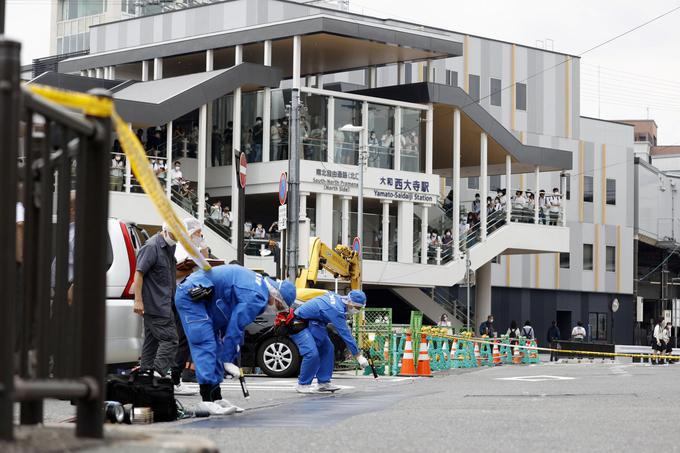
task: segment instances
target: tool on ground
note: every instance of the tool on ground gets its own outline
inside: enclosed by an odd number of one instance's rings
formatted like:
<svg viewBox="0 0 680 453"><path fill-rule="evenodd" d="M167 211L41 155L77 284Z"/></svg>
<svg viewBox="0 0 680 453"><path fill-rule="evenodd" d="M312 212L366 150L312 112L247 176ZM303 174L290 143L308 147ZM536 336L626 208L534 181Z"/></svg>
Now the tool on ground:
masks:
<svg viewBox="0 0 680 453"><path fill-rule="evenodd" d="M249 400L250 396L247 386L243 370L241 366L241 358L240 353L239 353L237 361L237 365L239 369L239 380L244 398Z"/></svg>
<svg viewBox="0 0 680 453"><path fill-rule="evenodd" d="M378 374L375 367L374 362L369 349L368 349L364 351L369 366L375 379L379 378L378 377Z"/></svg>

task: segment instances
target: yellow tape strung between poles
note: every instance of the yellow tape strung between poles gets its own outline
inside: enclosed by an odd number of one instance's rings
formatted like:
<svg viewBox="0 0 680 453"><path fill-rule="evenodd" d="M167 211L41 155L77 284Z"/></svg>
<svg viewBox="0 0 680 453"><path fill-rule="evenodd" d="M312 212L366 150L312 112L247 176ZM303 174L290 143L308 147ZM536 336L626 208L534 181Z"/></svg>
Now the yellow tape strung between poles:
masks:
<svg viewBox="0 0 680 453"><path fill-rule="evenodd" d="M635 358L650 359L680 360L679 356L658 355L646 354L618 353L613 353L589 351L584 351L564 349L554 349L535 346L519 345L510 345L513 347L517 347L521 349L552 352L598 356ZM485 338L478 338L462 335L442 335L431 333L435 336L449 339L464 340L493 345L497 343L493 341Z"/></svg>
<svg viewBox="0 0 680 453"><path fill-rule="evenodd" d="M141 144L136 136L115 110L113 100L105 98L38 85L30 85L26 87L34 93L56 103L69 108L82 110L85 114L100 117L111 117L116 132L122 148L131 165L132 170L143 189L147 194L165 222L167 223L170 230L195 261L198 266L204 270L210 270L211 266L191 241L187 231L175 212L151 167L151 165Z"/></svg>

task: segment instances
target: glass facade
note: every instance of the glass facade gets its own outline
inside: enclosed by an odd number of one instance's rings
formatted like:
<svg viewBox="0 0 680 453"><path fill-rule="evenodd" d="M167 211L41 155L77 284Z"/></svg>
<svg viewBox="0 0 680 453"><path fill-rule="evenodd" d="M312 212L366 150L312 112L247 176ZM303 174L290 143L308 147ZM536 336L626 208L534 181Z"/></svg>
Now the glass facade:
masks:
<svg viewBox="0 0 680 453"><path fill-rule="evenodd" d="M276 89L271 91L271 105L270 134L270 160L288 160L289 132L289 121L285 105L289 105L291 101L291 90Z"/></svg>
<svg viewBox="0 0 680 453"><path fill-rule="evenodd" d="M241 150L245 152L249 163L262 161L263 139L263 102L264 94L261 90L257 92L242 93L241 113L242 117L241 146Z"/></svg>
<svg viewBox="0 0 680 453"><path fill-rule="evenodd" d="M213 101L212 110L212 125L210 149L210 157L208 160L208 166L214 166L231 165L231 157L233 149L233 104L234 102L233 95L227 95ZM197 135L195 138L192 133L189 137L192 150L197 146Z"/></svg>
<svg viewBox="0 0 680 453"><path fill-rule="evenodd" d="M375 104L369 104L368 109L368 129L369 133L368 144L368 166L380 168L394 169L394 153L395 107Z"/></svg>
<svg viewBox="0 0 680 453"><path fill-rule="evenodd" d="M420 110L406 108L402 110L402 121L401 130L399 136L401 148L401 170L406 171L418 172L421 171L421 158L425 133L425 112Z"/></svg>
<svg viewBox="0 0 680 453"><path fill-rule="evenodd" d="M327 153L328 149L327 143L328 137L327 131L328 117L328 102L327 97L308 93L301 93L301 101L303 108L301 114L300 134L302 145L302 157L307 160L326 161L328 157Z"/></svg>
<svg viewBox="0 0 680 453"><path fill-rule="evenodd" d="M58 21L75 19L81 17L99 14L102 14L105 10L106 0L89 0L85 1L79 0L59 0L58 9Z"/></svg>
<svg viewBox="0 0 680 453"><path fill-rule="evenodd" d="M336 98L334 105L334 149L335 151L334 162L344 164L353 165L357 165L360 140L360 132L348 132L339 130L346 125L353 125L357 126L363 124L362 115L362 102L352 100Z"/></svg>

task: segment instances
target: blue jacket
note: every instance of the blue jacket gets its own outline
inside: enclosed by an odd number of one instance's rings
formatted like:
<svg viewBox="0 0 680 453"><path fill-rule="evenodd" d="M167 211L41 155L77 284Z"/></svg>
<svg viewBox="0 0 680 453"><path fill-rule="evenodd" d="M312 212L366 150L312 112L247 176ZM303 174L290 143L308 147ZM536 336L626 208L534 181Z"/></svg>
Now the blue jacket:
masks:
<svg viewBox="0 0 680 453"><path fill-rule="evenodd" d="M216 266L209 271L198 271L190 275L180 286L185 287L193 287L197 286L214 287L211 299L205 302L207 312L211 319L214 331L220 331L223 336L222 361L233 363L238 354L238 347L243 343L245 327L254 321L256 317L264 312L268 302L269 292L262 276L246 268L236 265Z"/></svg>
<svg viewBox="0 0 680 453"><path fill-rule="evenodd" d="M332 324L346 344L352 354L354 355L358 354L359 350L355 340L351 333L346 321L346 304L339 298L343 297L333 292L328 292L327 294L311 299L295 310L295 316L301 319L311 321L316 321L325 325Z"/></svg>

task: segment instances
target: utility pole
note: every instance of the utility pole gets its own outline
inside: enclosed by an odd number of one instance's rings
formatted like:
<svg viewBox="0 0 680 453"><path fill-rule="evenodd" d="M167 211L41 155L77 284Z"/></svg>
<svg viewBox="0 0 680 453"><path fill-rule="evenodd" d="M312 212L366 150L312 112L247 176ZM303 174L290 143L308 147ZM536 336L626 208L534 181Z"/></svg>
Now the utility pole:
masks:
<svg viewBox="0 0 680 453"><path fill-rule="evenodd" d="M5 31L5 18L6 4L6 0L0 0L0 35L4 35Z"/></svg>
<svg viewBox="0 0 680 453"><path fill-rule="evenodd" d="M299 156L299 114L300 108L299 89L293 89L291 101L290 118L289 169L288 173L289 177L289 191L287 240L288 276L290 280L294 282L297 277L299 243L299 219L300 215L299 186L300 161Z"/></svg>

